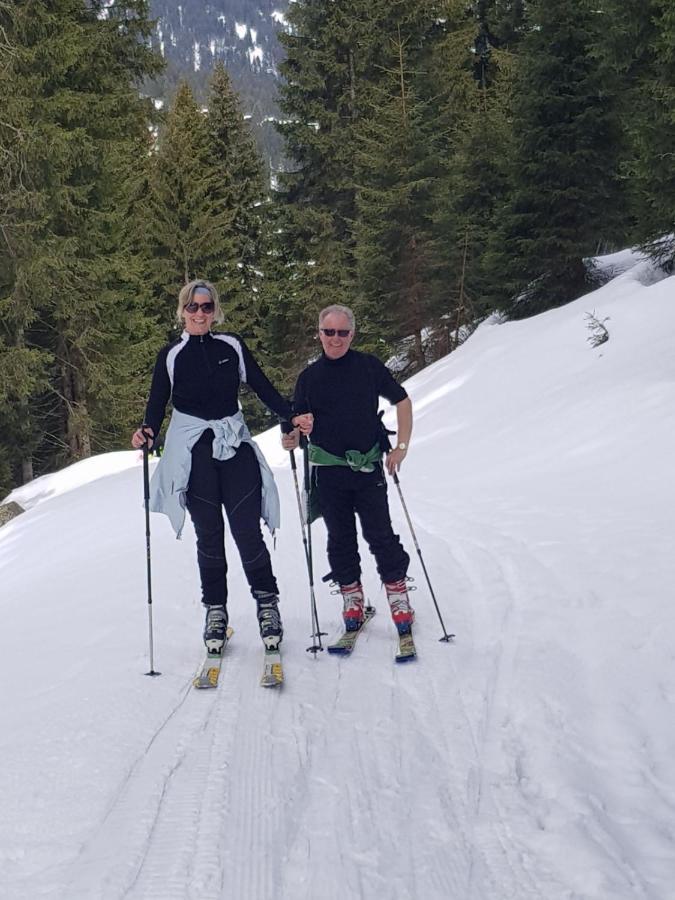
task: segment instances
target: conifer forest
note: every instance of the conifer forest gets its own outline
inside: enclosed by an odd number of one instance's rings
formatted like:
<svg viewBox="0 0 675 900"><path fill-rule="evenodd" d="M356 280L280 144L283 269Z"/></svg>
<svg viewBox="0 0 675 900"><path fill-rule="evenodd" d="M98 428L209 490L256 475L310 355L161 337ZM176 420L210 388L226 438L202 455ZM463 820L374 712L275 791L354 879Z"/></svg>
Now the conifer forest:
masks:
<svg viewBox="0 0 675 900"><path fill-rule="evenodd" d="M275 385L289 396L297 374L317 353L316 316L323 306L339 302L355 309L358 348L396 361L402 378L452 351L489 313L520 319L575 299L600 283L590 258L629 245L641 248L668 272L675 263L675 6L671 0L303 0L291 3L278 30L277 127L283 163L262 156L225 63L217 62L209 71L204 96L186 78L175 83L161 105L153 88L165 67L147 0L0 0L0 497L16 485L94 453L129 448L129 434L140 423L157 350L178 334L174 316L179 288L197 276L214 282L222 296L226 330L241 334ZM245 411L254 431L277 422L251 397Z"/></svg>

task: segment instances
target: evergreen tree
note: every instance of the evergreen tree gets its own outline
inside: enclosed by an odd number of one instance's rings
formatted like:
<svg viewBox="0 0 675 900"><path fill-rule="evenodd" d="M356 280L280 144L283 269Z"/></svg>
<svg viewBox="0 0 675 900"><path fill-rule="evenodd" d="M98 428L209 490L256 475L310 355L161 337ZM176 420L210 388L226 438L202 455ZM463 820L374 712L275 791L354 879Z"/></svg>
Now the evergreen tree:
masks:
<svg viewBox="0 0 675 900"><path fill-rule="evenodd" d="M423 81L420 68L431 53L433 42L440 33L434 17L434 4L403 4L389 6L389 34L383 34L390 55L380 83L373 86L369 103L355 128L357 193L354 237L359 285L355 306L360 320L360 345L377 352L403 337L412 336L411 370L418 370L426 364L422 332L434 316L436 252L433 242L431 217L432 199L438 184L439 164L437 140L438 120L435 104L421 96Z"/></svg>
<svg viewBox="0 0 675 900"><path fill-rule="evenodd" d="M287 54L280 71L284 79L280 87L281 105L285 121L278 127L286 143L285 152L292 168L278 177L285 205L281 233L295 263L292 288L301 314L304 306L322 307L331 303L348 303L352 297L354 280L350 225L354 210L351 124L357 114L359 83L362 67L354 34L358 31L360 3L350 0L338 5L325 0L301 0L289 9L290 32L279 36Z"/></svg>
<svg viewBox="0 0 675 900"><path fill-rule="evenodd" d="M608 0L603 6L604 27L599 46L599 55L616 81L616 92L624 125L622 149L625 175L628 183L633 226L631 237L667 270L672 271L675 261L675 166L672 149L675 145L675 10L668 0L650 0L646 2Z"/></svg>
<svg viewBox="0 0 675 900"><path fill-rule="evenodd" d="M372 175L372 191L379 191L376 161L368 164L369 145L374 150L378 132L385 145L375 148L380 157L386 156L385 147L400 120L393 114L396 101L391 91L392 73L398 64L392 54L391 39L400 25L411 74L421 65L426 51L425 36L440 27L445 4L421 0L415 2L347 0L341 4L303 0L292 5L289 15L291 33L281 37L288 53L283 68L282 105L287 121L280 127L294 168L280 177L283 201L279 229L283 245L277 257L286 259L287 291L284 299L288 314L303 318L305 338L315 332L315 310L333 302L358 306L360 345L375 349L380 346L374 335L368 335L368 325L386 318L386 287L380 286L379 300L374 294L376 268L371 267L371 286L364 292L359 281L368 258L375 264L376 244L386 241L367 225L369 201L378 202L373 194L365 193ZM354 224L360 220L359 236L370 235L371 249L359 248ZM409 162L402 162L399 177L410 178ZM304 352L310 352L311 343L303 343Z"/></svg>
<svg viewBox="0 0 675 900"><path fill-rule="evenodd" d="M264 231L263 214L267 197L264 168L252 135L245 121L225 67L218 63L211 80L207 122L211 140L211 150L217 175L217 189L231 215L230 234L232 245L231 256L226 261L220 283L228 326L234 331L245 333L253 346L257 344L256 332L259 325L259 297L261 286L264 249Z"/></svg>
<svg viewBox="0 0 675 900"><path fill-rule="evenodd" d="M618 131L616 112L599 63L591 52L597 41L600 21L588 0L561 0L554 4L541 0L530 5L530 29L521 44L513 106L515 144L512 175L513 190L496 238L492 261L512 299L512 315L524 316L567 302L589 289L594 280L583 258L596 252L599 236L609 242L622 236L621 197L616 161L612 156Z"/></svg>
<svg viewBox="0 0 675 900"><path fill-rule="evenodd" d="M139 197L136 228L142 233L150 262L147 278L148 287L154 298L154 308L167 328L167 337L175 326L174 315L178 294L183 285L196 278L207 278L220 287L230 274L234 252L232 232L233 213L226 203L226 190L215 168L208 119L198 106L188 85L182 83L168 111L165 125L160 131L157 149L149 162L148 197Z"/></svg>
<svg viewBox="0 0 675 900"><path fill-rule="evenodd" d="M7 212L0 255L0 298L9 314L4 318L5 341L29 367L17 415L22 436L9 452L23 448L22 475L29 478L34 454L39 469L88 455L93 446L107 447L120 427L118 399L129 374L124 364L136 317L122 308L124 273L116 244L122 226L114 202L118 195L116 166L149 122L149 105L138 96L136 84L159 65L145 45L150 29L144 0L118 3L34 0L12 7L3 22L4 34L15 48L3 65L2 82L11 100L0 138L4 150L13 139L20 165L11 167L2 184L2 206Z"/></svg>
<svg viewBox="0 0 675 900"><path fill-rule="evenodd" d="M437 353L448 352L456 346L462 329L470 328L491 309L501 294L501 278L487 263L487 251L510 187L508 161L511 157L511 103L515 62L514 55L505 47L517 44L511 23L505 39L498 15L507 12L494 2L477 3L473 17L467 17L462 4L456 4L448 18L446 39L437 48L434 70L438 82L446 86L441 98L443 129L448 137L440 188L437 192L434 216L446 294L443 327L439 329Z"/></svg>

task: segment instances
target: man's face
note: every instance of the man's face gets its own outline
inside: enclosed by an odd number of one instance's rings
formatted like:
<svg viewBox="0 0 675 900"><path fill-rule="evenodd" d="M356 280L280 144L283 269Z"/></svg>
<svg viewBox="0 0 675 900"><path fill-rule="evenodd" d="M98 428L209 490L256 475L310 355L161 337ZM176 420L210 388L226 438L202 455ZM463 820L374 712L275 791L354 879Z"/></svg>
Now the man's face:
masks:
<svg viewBox="0 0 675 900"><path fill-rule="evenodd" d="M331 359L337 359L345 355L349 349L354 336L348 317L342 313L331 313L322 320L319 330L319 335L325 355ZM333 333L326 334L326 330Z"/></svg>

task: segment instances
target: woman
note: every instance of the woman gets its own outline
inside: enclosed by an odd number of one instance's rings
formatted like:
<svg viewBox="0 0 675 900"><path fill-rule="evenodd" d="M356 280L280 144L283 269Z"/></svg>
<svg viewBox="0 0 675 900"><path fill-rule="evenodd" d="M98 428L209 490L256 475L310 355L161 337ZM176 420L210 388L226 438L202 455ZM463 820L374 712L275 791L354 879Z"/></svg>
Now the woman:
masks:
<svg viewBox="0 0 675 900"><path fill-rule="evenodd" d="M161 427L169 398L174 406L162 456L152 479L150 509L167 514L179 538L183 528L186 505L195 527L203 603L206 608L204 639L208 652L222 653L228 620L223 507L252 593L256 601L261 637L267 649L277 649L283 634L278 607L278 588L260 528L261 516L273 532L279 523L279 502L272 474L247 428L238 403L239 384L246 382L271 411L307 435L311 430L312 415L293 415L290 405L269 382L241 338L233 333L212 333L211 326L224 320L217 292L213 284L199 279L184 286L179 295L176 316L183 329L181 337L158 352L143 424L132 436L132 447L151 446Z"/></svg>

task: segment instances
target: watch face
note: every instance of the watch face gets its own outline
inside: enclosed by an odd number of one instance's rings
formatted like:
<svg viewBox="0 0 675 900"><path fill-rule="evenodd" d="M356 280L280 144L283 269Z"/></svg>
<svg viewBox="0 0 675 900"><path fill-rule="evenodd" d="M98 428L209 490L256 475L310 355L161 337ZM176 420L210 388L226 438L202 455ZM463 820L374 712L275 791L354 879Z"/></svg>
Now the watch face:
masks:
<svg viewBox="0 0 675 900"><path fill-rule="evenodd" d="M397 449L402 450L406 450L407 448L407 444L403 442L401 442L400 444L399 442Z"/></svg>

